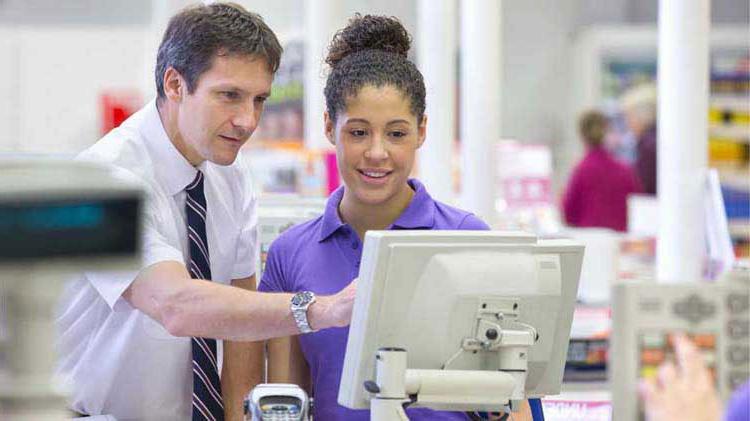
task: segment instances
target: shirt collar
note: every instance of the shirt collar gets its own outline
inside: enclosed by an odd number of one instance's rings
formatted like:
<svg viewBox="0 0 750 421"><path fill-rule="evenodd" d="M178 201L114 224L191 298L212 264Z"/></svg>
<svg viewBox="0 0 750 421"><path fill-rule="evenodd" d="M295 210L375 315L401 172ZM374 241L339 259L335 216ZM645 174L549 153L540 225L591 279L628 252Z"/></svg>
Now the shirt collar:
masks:
<svg viewBox="0 0 750 421"><path fill-rule="evenodd" d="M394 222L391 228L395 227L405 229L432 228L434 225L434 214L435 210L434 201L428 193L422 183L415 179L410 179L408 182L415 192L408 206ZM338 206L344 194L345 187L342 185L332 193L327 201L322 221L319 238L319 242L324 241L345 224L341 219L338 212Z"/></svg>
<svg viewBox="0 0 750 421"><path fill-rule="evenodd" d="M423 184L419 181L411 178L408 182L415 192L414 196L407 207L396 220L393 224L393 227L397 227L403 229L414 229L425 228L429 229L434 227L434 214L435 210L434 201L427 191Z"/></svg>
<svg viewBox="0 0 750 421"><path fill-rule="evenodd" d="M320 229L319 242L324 241L340 228L345 225L341 220L338 211L338 205L343 197L344 189L344 185L342 185L334 191L329 197L327 201L323 216L321 228Z"/></svg>
<svg viewBox="0 0 750 421"><path fill-rule="evenodd" d="M152 100L146 107L145 119L141 131L151 152L154 162L155 173L160 185L164 186L169 195L174 195L184 190L196 177L197 170L176 148L169 138L160 119L155 100Z"/></svg>

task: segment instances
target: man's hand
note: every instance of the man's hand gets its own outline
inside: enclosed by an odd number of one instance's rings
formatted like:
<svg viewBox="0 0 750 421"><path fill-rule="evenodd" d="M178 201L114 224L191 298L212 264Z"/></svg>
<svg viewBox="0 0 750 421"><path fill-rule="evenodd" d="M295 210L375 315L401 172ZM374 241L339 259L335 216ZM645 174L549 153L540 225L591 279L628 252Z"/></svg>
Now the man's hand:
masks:
<svg viewBox="0 0 750 421"><path fill-rule="evenodd" d="M710 373L706 367L701 354L692 342L683 335L677 335L674 339L674 343L677 366L672 362L667 362L661 365L656 378L643 380L639 386L639 392L644 403L647 419L653 421L698 421L717 420L721 419L722 409L720 400Z"/></svg>
<svg viewBox="0 0 750 421"><path fill-rule="evenodd" d="M324 329L334 327L344 327L350 325L351 319L352 311L356 294L356 288L357 280L355 279L345 288L336 294L329 296L319 296L314 304L309 307L309 318L310 326L315 330Z"/></svg>

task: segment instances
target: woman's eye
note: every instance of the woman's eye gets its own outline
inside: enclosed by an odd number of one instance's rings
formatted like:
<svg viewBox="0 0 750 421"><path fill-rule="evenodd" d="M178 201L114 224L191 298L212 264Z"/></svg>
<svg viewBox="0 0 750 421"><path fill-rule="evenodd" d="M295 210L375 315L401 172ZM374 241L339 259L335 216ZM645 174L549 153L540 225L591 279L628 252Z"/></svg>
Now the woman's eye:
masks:
<svg viewBox="0 0 750 421"><path fill-rule="evenodd" d="M393 131L392 133L391 131L391 136L397 138L401 138L407 135L405 134L407 133L400 131Z"/></svg>
<svg viewBox="0 0 750 421"><path fill-rule="evenodd" d="M362 137L366 135L367 134L365 130L355 129L353 130L351 130L350 133L353 137Z"/></svg>

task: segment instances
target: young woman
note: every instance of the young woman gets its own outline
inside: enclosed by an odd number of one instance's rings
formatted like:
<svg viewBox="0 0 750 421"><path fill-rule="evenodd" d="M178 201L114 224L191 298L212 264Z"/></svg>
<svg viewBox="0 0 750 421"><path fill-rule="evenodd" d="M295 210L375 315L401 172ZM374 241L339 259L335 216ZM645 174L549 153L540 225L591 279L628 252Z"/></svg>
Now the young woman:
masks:
<svg viewBox="0 0 750 421"><path fill-rule="evenodd" d="M259 290L285 292L311 291L317 294L327 294L341 290L358 276L364 236L368 230L413 229L488 230L488 226L474 215L433 200L420 182L409 178L418 148L423 144L426 135L425 90L422 75L407 57L411 37L397 19L378 16L356 16L337 34L330 45L327 61L331 68L325 89L327 110L324 117L326 136L336 149L337 161L344 185L332 194L321 217L289 229L271 245ZM337 404L337 399L349 328L335 328L269 343L270 381L296 383L307 387L315 396L314 418L326 421L369 420L369 411L348 409ZM410 420L468 420L467 414L455 412L439 412L426 409L407 409Z"/></svg>

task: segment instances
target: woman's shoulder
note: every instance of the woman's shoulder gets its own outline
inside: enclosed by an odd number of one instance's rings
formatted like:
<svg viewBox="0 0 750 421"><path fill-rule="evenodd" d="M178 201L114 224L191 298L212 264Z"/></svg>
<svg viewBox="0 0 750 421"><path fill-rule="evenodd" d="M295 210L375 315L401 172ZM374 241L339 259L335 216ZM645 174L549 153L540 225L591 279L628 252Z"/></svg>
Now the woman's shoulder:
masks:
<svg viewBox="0 0 750 421"><path fill-rule="evenodd" d="M470 212L438 201L434 201L435 205L435 218L434 229L453 230L489 230L490 228L481 218Z"/></svg>
<svg viewBox="0 0 750 421"><path fill-rule="evenodd" d="M297 249L305 247L317 243L317 238L319 234L322 220L322 215L306 221L295 224L290 223L287 227L282 228L282 232L279 235L273 242L271 246L271 250L277 253L284 252L291 252Z"/></svg>

